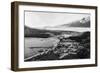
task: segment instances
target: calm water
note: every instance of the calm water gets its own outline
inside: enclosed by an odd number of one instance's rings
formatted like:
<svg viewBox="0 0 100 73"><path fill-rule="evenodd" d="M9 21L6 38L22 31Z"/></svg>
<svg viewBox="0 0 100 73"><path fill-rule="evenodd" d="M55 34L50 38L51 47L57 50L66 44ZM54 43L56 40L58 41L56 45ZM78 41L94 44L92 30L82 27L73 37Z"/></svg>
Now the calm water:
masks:
<svg viewBox="0 0 100 73"><path fill-rule="evenodd" d="M36 54L37 50L41 49L43 47L52 47L55 43L59 41L58 39L54 38L25 38L25 45L24 43L25 47L24 52L24 57L26 58L31 56L35 54ZM41 47L39 48L30 48L32 47Z"/></svg>

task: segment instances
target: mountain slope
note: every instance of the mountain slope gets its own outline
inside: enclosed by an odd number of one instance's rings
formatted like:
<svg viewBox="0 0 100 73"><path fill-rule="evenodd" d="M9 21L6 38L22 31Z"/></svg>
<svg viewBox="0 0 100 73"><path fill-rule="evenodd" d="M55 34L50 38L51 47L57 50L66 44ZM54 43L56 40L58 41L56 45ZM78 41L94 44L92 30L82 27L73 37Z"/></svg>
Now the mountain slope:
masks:
<svg viewBox="0 0 100 73"><path fill-rule="evenodd" d="M89 18L84 18L80 20L72 22L65 24L58 25L53 27L46 26L45 29L56 28L61 28L74 27L88 27L89 29L90 25L90 18L88 17Z"/></svg>
<svg viewBox="0 0 100 73"><path fill-rule="evenodd" d="M64 24L58 27L90 27L90 21L85 22L83 23L79 21L75 21L77 22L73 22L68 24Z"/></svg>
<svg viewBox="0 0 100 73"><path fill-rule="evenodd" d="M66 31L62 30L64 31L58 30L50 30L40 29L32 28L25 26L24 27L24 36L27 37L35 37L46 38L59 35L63 33L64 35L64 33L67 34L79 34L79 32L73 31Z"/></svg>

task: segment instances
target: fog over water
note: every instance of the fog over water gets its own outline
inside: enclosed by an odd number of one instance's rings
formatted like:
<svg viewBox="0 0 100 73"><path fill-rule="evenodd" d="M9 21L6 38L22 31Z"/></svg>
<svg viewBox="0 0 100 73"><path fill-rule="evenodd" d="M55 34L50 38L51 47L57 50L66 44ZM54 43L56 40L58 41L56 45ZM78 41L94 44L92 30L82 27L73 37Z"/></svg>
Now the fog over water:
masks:
<svg viewBox="0 0 100 73"><path fill-rule="evenodd" d="M68 27L66 28L47 28L47 30L61 30L70 31L74 31L81 32L90 31L90 28L86 28L82 27L83 28L79 27Z"/></svg>

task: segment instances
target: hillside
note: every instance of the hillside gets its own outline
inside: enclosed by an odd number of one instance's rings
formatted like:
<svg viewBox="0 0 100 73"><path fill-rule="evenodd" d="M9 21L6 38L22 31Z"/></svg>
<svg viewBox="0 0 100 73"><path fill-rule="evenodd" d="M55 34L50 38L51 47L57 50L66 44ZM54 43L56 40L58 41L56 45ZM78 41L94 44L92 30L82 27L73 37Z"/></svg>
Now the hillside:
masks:
<svg viewBox="0 0 100 73"><path fill-rule="evenodd" d="M25 26L24 27L24 36L27 37L35 37L46 38L54 36L59 35L63 33L68 34L79 34L79 32L73 31L63 31L57 30L53 30L39 29L32 28Z"/></svg>
<svg viewBox="0 0 100 73"><path fill-rule="evenodd" d="M38 54L37 54L30 58L24 60L27 61L38 61L53 60L62 60L67 59L65 60L70 59L85 59L90 58L90 32L85 32L80 35L76 36L72 36L68 38L64 38L61 40L60 41L57 45L52 48L49 48L45 49L45 48L38 50Z"/></svg>

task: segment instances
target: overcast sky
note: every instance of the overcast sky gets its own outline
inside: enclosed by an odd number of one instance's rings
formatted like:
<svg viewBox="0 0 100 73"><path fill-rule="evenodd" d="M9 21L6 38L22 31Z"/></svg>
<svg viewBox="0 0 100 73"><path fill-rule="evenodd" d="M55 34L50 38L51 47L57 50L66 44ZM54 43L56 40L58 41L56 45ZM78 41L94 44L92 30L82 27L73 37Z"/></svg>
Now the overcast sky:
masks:
<svg viewBox="0 0 100 73"><path fill-rule="evenodd" d="M79 20L85 17L89 17L91 15L87 14L82 14L68 13L58 13L44 12L25 12L25 25L26 25L32 28L42 28L48 26L52 27L53 26L62 25L60 24L65 24L75 21Z"/></svg>

